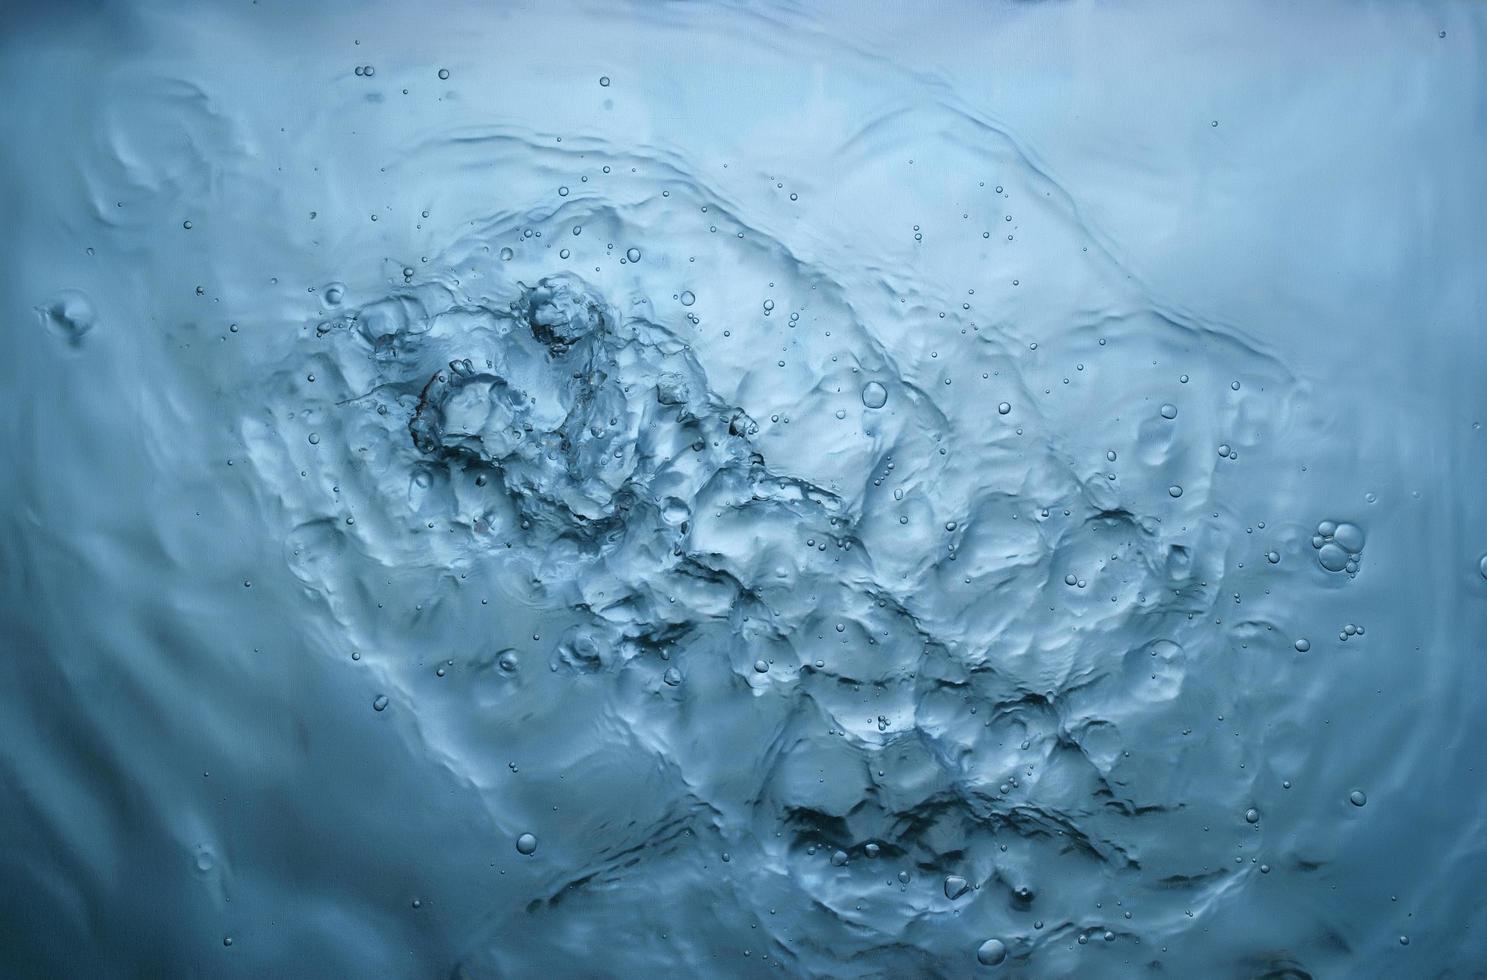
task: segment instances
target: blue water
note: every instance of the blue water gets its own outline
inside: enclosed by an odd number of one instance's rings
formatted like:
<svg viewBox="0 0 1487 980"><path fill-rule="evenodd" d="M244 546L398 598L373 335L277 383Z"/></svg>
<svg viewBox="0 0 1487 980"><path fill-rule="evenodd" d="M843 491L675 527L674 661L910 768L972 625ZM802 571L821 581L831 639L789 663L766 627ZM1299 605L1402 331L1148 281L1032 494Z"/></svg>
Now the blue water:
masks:
<svg viewBox="0 0 1487 980"><path fill-rule="evenodd" d="M1487 657L1487 76L1487 7L1475 4L478 4L11 0L0 12L0 231L6 245L0 426L0 977L1487 977Z"/></svg>

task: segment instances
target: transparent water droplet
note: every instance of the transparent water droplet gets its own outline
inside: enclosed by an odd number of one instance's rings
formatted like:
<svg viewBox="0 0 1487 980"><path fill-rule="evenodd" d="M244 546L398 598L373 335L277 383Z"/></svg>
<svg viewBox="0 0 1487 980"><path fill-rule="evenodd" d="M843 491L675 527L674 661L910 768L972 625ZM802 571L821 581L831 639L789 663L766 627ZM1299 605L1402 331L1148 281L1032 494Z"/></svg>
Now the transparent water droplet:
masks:
<svg viewBox="0 0 1487 980"><path fill-rule="evenodd" d="M379 694L374 698L373 705L374 710L380 712L385 710L389 702L388 696L384 694Z"/></svg>
<svg viewBox="0 0 1487 980"><path fill-rule="evenodd" d="M964 877L957 875L949 875L944 879L943 888L946 898L953 901L966 893L969 889L969 883Z"/></svg>
<svg viewBox="0 0 1487 980"><path fill-rule="evenodd" d="M1176 406L1170 403L1166 403L1161 406L1160 411L1161 416L1166 419L1171 420L1175 419L1177 415L1177 410Z"/></svg>
<svg viewBox="0 0 1487 980"><path fill-rule="evenodd" d="M1255 808L1249 808L1244 815L1246 822L1253 824L1257 823L1260 819L1260 812Z"/></svg>
<svg viewBox="0 0 1487 980"><path fill-rule="evenodd" d="M977 961L986 966L993 966L1001 964L1006 958L1007 952L1006 946L1001 940L992 938L987 940L981 944L977 951Z"/></svg>
<svg viewBox="0 0 1487 980"><path fill-rule="evenodd" d="M1297 651L1304 653L1310 651L1311 645L1306 638L1300 638L1295 641L1294 646Z"/></svg>
<svg viewBox="0 0 1487 980"><path fill-rule="evenodd" d="M864 405L870 409L878 409L883 407L887 400L887 392L885 387L877 381L870 381L862 388L861 398Z"/></svg>
<svg viewBox="0 0 1487 980"><path fill-rule="evenodd" d="M538 844L537 838L531 833L523 833L517 839L515 845L517 851L523 855L530 855L534 853L537 848Z"/></svg>
<svg viewBox="0 0 1487 980"><path fill-rule="evenodd" d="M1362 807L1366 804L1367 800L1366 794L1362 790L1356 789L1349 793L1349 802L1356 807ZM1389 809L1386 805L1386 811Z"/></svg>
<svg viewBox="0 0 1487 980"><path fill-rule="evenodd" d="M998 414L1005 415L1009 414L1012 409L1010 403L1004 401L998 404Z"/></svg>

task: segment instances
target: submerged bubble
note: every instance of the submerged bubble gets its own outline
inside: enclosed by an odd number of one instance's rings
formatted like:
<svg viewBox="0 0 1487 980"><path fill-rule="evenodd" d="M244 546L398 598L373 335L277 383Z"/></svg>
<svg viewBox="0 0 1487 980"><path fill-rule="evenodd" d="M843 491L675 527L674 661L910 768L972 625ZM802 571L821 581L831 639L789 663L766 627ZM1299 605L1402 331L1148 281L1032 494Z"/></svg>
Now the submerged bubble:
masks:
<svg viewBox="0 0 1487 980"><path fill-rule="evenodd" d="M499 256L502 261L511 261L514 257L514 250L508 246L500 248Z"/></svg>
<svg viewBox="0 0 1487 980"><path fill-rule="evenodd" d="M599 80L599 84L603 87L609 87L611 81L608 76L601 76Z"/></svg>
<svg viewBox="0 0 1487 980"><path fill-rule="evenodd" d="M1311 647L1309 640L1305 638L1298 638L1294 644L1294 648L1299 652L1305 653L1309 651Z"/></svg>
<svg viewBox="0 0 1487 980"><path fill-rule="evenodd" d="M375 711L381 712L388 706L389 700L388 696L384 694L378 694L373 701L373 707Z"/></svg>
<svg viewBox="0 0 1487 980"><path fill-rule="evenodd" d="M437 75L440 80L448 80L450 77L450 71L446 68L442 68L438 70Z"/></svg>
<svg viewBox="0 0 1487 980"><path fill-rule="evenodd" d="M696 298L694 293L690 290L683 290L680 295L679 300L683 306L688 307L694 305Z"/></svg>
<svg viewBox="0 0 1487 980"><path fill-rule="evenodd" d="M627 260L631 263L639 262L641 258L641 251L635 247L630 247L625 254Z"/></svg>
<svg viewBox="0 0 1487 980"><path fill-rule="evenodd" d="M1350 792L1349 797L1350 803L1356 807L1362 807L1366 804L1367 800L1366 794L1361 790L1356 789ZM1386 812L1388 808L1386 805Z"/></svg>
<svg viewBox="0 0 1487 980"><path fill-rule="evenodd" d="M949 875L944 879L943 890L946 898L953 901L966 893L969 889L969 883L964 877L957 875Z"/></svg>
<svg viewBox="0 0 1487 980"><path fill-rule="evenodd" d="M864 386L861 393L862 402L867 408L874 409L882 408L887 402L887 390L882 384L876 381L871 381Z"/></svg>
<svg viewBox="0 0 1487 980"><path fill-rule="evenodd" d="M1004 401L998 404L998 414L1005 415L1009 414L1012 409L1010 403Z"/></svg>
<svg viewBox="0 0 1487 980"><path fill-rule="evenodd" d="M534 853L537 848L538 844L537 838L532 833L522 833L517 839L515 843L516 850L523 855L530 855Z"/></svg>
<svg viewBox="0 0 1487 980"><path fill-rule="evenodd" d="M1175 405L1168 403L1162 405L1160 409L1160 413L1163 418L1170 420L1176 419L1177 413L1177 409Z"/></svg>
<svg viewBox="0 0 1487 980"><path fill-rule="evenodd" d="M1260 819L1260 812L1255 808L1248 808L1244 815L1246 822L1253 824L1257 823Z"/></svg>

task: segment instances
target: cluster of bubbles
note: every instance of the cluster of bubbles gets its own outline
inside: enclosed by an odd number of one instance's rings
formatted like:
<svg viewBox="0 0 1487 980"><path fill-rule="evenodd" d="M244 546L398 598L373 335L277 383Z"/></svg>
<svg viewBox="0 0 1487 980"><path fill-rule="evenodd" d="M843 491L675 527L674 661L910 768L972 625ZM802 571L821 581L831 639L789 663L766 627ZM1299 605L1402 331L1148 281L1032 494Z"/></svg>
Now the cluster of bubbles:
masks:
<svg viewBox="0 0 1487 980"><path fill-rule="evenodd" d="M1318 563L1326 572L1345 573L1351 577L1356 575L1360 566L1365 541L1363 529L1353 523L1324 520L1319 523L1311 540L1312 547L1316 549Z"/></svg>

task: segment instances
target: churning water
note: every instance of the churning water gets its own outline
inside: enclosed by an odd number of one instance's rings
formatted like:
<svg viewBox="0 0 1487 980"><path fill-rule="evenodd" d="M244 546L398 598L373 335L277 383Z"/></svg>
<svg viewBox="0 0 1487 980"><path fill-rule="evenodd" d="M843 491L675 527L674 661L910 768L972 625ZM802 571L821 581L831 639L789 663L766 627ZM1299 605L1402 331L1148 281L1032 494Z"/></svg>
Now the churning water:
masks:
<svg viewBox="0 0 1487 980"><path fill-rule="evenodd" d="M11 0L0 14L5 249L0 707L0 973L7 977L1470 977L1487 969L1487 713L1487 294L1487 8L1473 5L873 4L478 4Z"/></svg>

